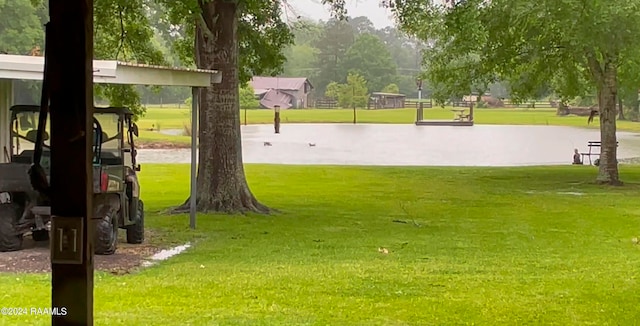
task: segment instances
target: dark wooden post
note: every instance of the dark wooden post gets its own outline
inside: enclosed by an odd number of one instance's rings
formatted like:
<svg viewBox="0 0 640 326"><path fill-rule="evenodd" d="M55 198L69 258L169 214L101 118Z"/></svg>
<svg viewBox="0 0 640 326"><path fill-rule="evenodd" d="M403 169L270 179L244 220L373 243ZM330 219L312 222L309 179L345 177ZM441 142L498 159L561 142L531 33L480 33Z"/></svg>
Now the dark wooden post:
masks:
<svg viewBox="0 0 640 326"><path fill-rule="evenodd" d="M474 108L473 102L470 102L470 107L469 105L470 109L469 116L469 121L473 121L474 117L473 118Z"/></svg>
<svg viewBox="0 0 640 326"><path fill-rule="evenodd" d="M355 103L353 105L353 124L356 124L357 122L357 114Z"/></svg>
<svg viewBox="0 0 640 326"><path fill-rule="evenodd" d="M280 107L279 105L275 105L274 108L274 125L275 133L278 134L280 133Z"/></svg>
<svg viewBox="0 0 640 326"><path fill-rule="evenodd" d="M50 65L51 167L50 171L52 227L51 249L52 255L52 308L66 308L66 312L52 316L52 326L93 325L93 284L94 280L92 204L92 156L93 74L92 70L93 48L93 0L49 0L50 18L49 28L51 44L47 44L46 51L50 51ZM72 244L81 244L78 248Z"/></svg>

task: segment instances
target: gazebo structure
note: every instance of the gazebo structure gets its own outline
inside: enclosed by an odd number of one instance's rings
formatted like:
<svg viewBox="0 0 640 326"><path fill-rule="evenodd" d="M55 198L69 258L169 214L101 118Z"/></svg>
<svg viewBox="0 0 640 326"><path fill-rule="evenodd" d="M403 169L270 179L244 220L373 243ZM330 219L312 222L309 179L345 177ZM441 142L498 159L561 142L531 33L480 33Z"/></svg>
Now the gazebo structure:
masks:
<svg viewBox="0 0 640 326"><path fill-rule="evenodd" d="M372 92L368 102L367 109L381 109L398 108L403 109L405 106L406 95L402 94L389 93L377 92Z"/></svg>

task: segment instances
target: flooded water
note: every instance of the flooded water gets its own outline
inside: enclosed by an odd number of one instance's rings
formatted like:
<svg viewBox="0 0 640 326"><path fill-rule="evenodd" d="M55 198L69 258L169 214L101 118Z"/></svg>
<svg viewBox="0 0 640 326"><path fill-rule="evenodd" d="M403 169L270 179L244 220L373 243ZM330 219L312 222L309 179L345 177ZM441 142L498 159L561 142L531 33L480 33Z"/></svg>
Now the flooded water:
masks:
<svg viewBox="0 0 640 326"><path fill-rule="evenodd" d="M432 166L508 166L571 164L574 147L583 152L588 151L587 142L600 139L598 130L556 126L509 126L477 125L472 127L396 125L382 124L286 124L281 126L281 134L274 134L273 125L256 125L242 126L244 163L298 164ZM190 149L170 149L164 150L140 149L139 154L139 163L190 163ZM640 134L618 132L619 143L618 158L622 160L640 157ZM270 142L273 146L264 146L264 142Z"/></svg>
<svg viewBox="0 0 640 326"><path fill-rule="evenodd" d="M184 129L163 129L158 132L165 135L177 136L181 136L186 135Z"/></svg>

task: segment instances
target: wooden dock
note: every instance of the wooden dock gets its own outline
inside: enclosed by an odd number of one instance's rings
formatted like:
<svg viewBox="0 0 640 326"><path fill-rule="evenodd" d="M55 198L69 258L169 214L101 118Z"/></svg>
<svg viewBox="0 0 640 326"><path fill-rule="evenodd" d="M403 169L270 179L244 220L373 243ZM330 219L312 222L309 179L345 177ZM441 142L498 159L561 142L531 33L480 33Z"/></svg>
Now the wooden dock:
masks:
<svg viewBox="0 0 640 326"><path fill-rule="evenodd" d="M457 120L419 120L414 123L419 126L473 126L475 121L471 120L461 120L463 121Z"/></svg>
<svg viewBox="0 0 640 326"><path fill-rule="evenodd" d="M453 109L450 111L454 112L454 116L452 120L424 120L424 107L422 101L416 111L416 120L415 124L419 126L474 126L473 111L473 107L472 103L469 107L469 114L465 114L465 109Z"/></svg>

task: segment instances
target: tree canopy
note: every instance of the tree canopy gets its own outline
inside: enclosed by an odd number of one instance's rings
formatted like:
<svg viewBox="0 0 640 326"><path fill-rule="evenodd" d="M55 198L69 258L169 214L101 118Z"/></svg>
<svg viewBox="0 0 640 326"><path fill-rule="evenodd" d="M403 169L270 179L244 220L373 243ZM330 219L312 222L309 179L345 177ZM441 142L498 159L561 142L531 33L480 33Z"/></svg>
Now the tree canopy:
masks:
<svg viewBox="0 0 640 326"><path fill-rule="evenodd" d="M46 14L46 8L41 4L33 4L31 0L0 0L0 14L3 19L0 22L0 52L11 54L28 54L30 50L36 46L43 47L44 37L42 25Z"/></svg>
<svg viewBox="0 0 640 326"><path fill-rule="evenodd" d="M469 0L445 6L418 0L391 0L386 4L392 7L401 28L411 34L431 44L426 61L428 79L440 87L442 96L463 91L470 92L475 85L483 84L500 79L508 81L513 96L524 98L536 96L543 88L549 86L564 99L582 95L591 90L595 90L599 97L601 136L603 146L598 178L600 182L619 184L616 157L615 115L616 111L615 102L620 82L628 83L637 89L634 78L624 79L618 77L638 75L637 60L640 47L640 1L604 0L585 1L579 0L542 0L538 1L518 0Z"/></svg>
<svg viewBox="0 0 640 326"><path fill-rule="evenodd" d="M325 96L337 99L339 105L343 108L350 108L354 107L359 108L367 107L368 96L369 96L366 79L362 76L356 73L349 73L346 79L346 83L331 82L328 86L327 84Z"/></svg>
<svg viewBox="0 0 640 326"><path fill-rule="evenodd" d="M121 1L107 0L94 0L94 55L96 59L116 59L141 63L154 64L165 64L165 60L163 54L153 40L154 33L150 25L144 0ZM0 51L11 54L28 54L30 50L37 46L46 51L44 40L44 24L48 19L48 2L41 0L0 0L0 16L4 17L0 25ZM113 105L124 105L129 107L138 115L143 113L139 90L142 88L126 85L97 85L95 94L98 99L105 98ZM33 83L27 83L29 90L22 87L23 91L34 93L29 95L19 94L20 98L37 102L39 88Z"/></svg>
<svg viewBox="0 0 640 326"><path fill-rule="evenodd" d="M394 94L398 94L400 93L399 88L395 83L391 83L384 87L385 88L381 90L383 91L381 92Z"/></svg>
<svg viewBox="0 0 640 326"><path fill-rule="evenodd" d="M368 88L374 91L381 91L385 85L396 81L396 65L393 61L387 48L380 38L372 34L366 33L358 36L352 46L346 52L340 66L342 71L346 71L359 74L367 80Z"/></svg>
<svg viewBox="0 0 640 326"><path fill-rule="evenodd" d="M239 99L240 104L240 108L258 108L259 106L259 101L255 96L253 87L248 84L240 88Z"/></svg>
<svg viewBox="0 0 640 326"><path fill-rule="evenodd" d="M252 1L238 1L238 22L239 68L240 80L242 84L248 82L253 75L276 75L282 71L286 58L282 50L287 46L293 44L294 36L289 26L282 18L282 12L281 1L272 0L268 1ZM166 21L170 23L157 27L160 32L166 35L171 35L175 50L184 65L194 66L196 63L194 54L195 30L196 24L206 24L202 18L204 3L196 0L175 1L171 0L156 0L164 10ZM177 31L174 26L183 26Z"/></svg>
<svg viewBox="0 0 640 326"><path fill-rule="evenodd" d="M295 40L295 44L288 46L284 52L287 59L284 68L283 75L293 77L308 77L314 86L318 95L325 93L327 85L332 82L344 83L349 72L357 72L366 78L371 91L379 91L388 83L397 83L401 93L411 96L417 96L415 80L419 72L422 42L411 39L404 33L393 27L376 29L367 17L345 17L345 20L331 19L325 22L299 21L291 25Z"/></svg>

